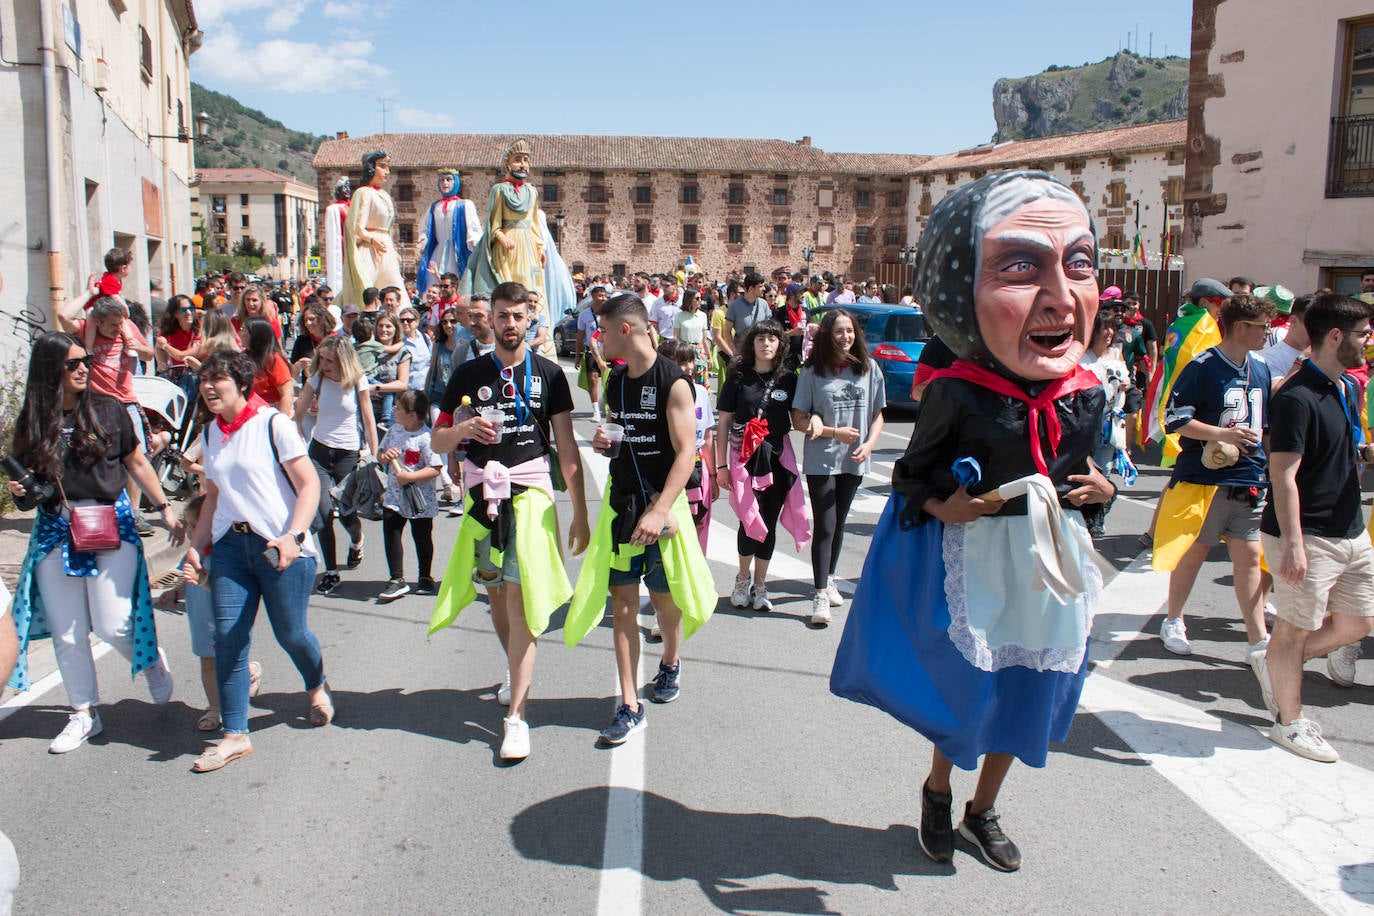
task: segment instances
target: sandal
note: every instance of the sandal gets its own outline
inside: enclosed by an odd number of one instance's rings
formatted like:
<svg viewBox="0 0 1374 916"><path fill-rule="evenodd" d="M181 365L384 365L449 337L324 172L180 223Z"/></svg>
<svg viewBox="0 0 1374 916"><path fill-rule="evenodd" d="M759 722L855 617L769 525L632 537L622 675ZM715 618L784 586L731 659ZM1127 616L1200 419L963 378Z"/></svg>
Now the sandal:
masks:
<svg viewBox="0 0 1374 916"><path fill-rule="evenodd" d="M205 773L214 771L222 768L232 761L253 754L253 748L251 744L235 752L223 755L220 750L220 745L215 746L198 757L192 766L192 771L198 773Z"/></svg>
<svg viewBox="0 0 1374 916"><path fill-rule="evenodd" d="M261 688L262 676L262 668L260 663L255 661L250 661L249 665L250 675L249 699L257 698Z"/></svg>
<svg viewBox="0 0 1374 916"><path fill-rule="evenodd" d="M210 707L198 719L196 725L198 731L205 732L212 732L220 730L222 722L218 708Z"/></svg>
<svg viewBox="0 0 1374 916"><path fill-rule="evenodd" d="M332 722L335 712L326 681L323 692L323 702L315 702L310 706L308 717L310 724L315 727L327 726Z"/></svg>

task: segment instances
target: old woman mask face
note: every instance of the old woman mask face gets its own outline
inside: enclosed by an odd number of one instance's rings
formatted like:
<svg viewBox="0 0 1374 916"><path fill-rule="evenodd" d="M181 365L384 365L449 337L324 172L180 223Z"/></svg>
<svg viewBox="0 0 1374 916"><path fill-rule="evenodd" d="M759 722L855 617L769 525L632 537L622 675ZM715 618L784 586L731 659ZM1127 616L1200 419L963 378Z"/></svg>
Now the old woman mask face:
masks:
<svg viewBox="0 0 1374 916"><path fill-rule="evenodd" d="M1076 194L1042 172L1017 171L992 174L958 190L937 205L923 239L917 265L917 299L924 302L939 335L959 356L1022 382L1045 381L1070 374L1087 348L1097 308L1096 253L1092 222Z"/></svg>

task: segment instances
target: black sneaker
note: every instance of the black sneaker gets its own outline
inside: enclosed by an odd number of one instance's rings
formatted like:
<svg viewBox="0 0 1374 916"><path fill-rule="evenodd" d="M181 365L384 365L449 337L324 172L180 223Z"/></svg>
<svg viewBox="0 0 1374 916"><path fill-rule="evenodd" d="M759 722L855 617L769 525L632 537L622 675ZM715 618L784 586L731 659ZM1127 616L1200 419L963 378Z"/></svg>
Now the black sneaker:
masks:
<svg viewBox="0 0 1374 916"><path fill-rule="evenodd" d="M934 792L923 783L921 793L921 815L918 839L922 849L928 858L937 863L946 863L952 861L955 845L955 833L952 823L952 795Z"/></svg>
<svg viewBox="0 0 1374 916"><path fill-rule="evenodd" d="M652 690L650 698L653 702L662 704L672 702L678 698L680 691L680 663L670 666L660 663L657 675L652 682Z"/></svg>
<svg viewBox="0 0 1374 916"><path fill-rule="evenodd" d="M978 847L985 861L994 868L1006 872L1017 871L1021 865L1021 855L1019 850L1000 828L998 816L993 807L979 814L972 813L970 801L966 806L964 817L959 827L960 834Z"/></svg>
<svg viewBox="0 0 1374 916"><path fill-rule="evenodd" d="M151 537L155 534L155 530L140 514L134 513L134 525L140 537L145 538Z"/></svg>
<svg viewBox="0 0 1374 916"><path fill-rule="evenodd" d="M358 568L364 557L364 549L363 542L359 541L356 545L351 543L347 553L346 568L352 570Z"/></svg>
<svg viewBox="0 0 1374 916"><path fill-rule="evenodd" d="M621 704L618 708L612 723L600 733L600 738L603 743L610 746L617 746L625 743L632 734L643 729L646 723L646 710L641 702L637 711L632 710L627 704Z"/></svg>
<svg viewBox="0 0 1374 916"><path fill-rule="evenodd" d="M382 601L391 601L401 597L409 593L411 589L404 579L396 578L392 578L378 595L378 599Z"/></svg>
<svg viewBox="0 0 1374 916"><path fill-rule="evenodd" d="M323 595L331 593L341 580L340 576L336 572L330 571L326 571L321 577L315 589L316 593Z"/></svg>
<svg viewBox="0 0 1374 916"><path fill-rule="evenodd" d="M433 578L426 576L418 578L414 593L417 595L427 596L435 593L436 589L436 584Z"/></svg>

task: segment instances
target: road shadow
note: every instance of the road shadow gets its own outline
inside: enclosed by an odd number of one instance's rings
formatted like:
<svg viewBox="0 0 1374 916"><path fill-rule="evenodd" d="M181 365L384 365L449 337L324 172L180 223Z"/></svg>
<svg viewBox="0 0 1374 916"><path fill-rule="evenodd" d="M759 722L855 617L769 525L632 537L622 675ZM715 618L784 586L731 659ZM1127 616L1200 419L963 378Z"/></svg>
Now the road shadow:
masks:
<svg viewBox="0 0 1374 916"><path fill-rule="evenodd" d="M218 738L218 733L207 733L196 730L196 721L205 709L178 701L159 706L141 700L125 699L112 704L103 703L97 706L102 725L102 733L87 742L93 746L124 745L148 750L147 761L155 763L167 763L202 754L208 739ZM59 734L66 724L72 708L65 706L31 705L17 711L0 725L0 739L31 738L48 742ZM267 716L260 715L250 718L250 730L256 732L282 722L275 712Z"/></svg>
<svg viewBox="0 0 1374 916"><path fill-rule="evenodd" d="M1359 902L1368 905L1374 905L1374 862L1340 866L1339 873L1342 890Z"/></svg>
<svg viewBox="0 0 1374 916"><path fill-rule="evenodd" d="M932 863L920 852L915 826L894 824L882 829L835 823L824 818L697 810L654 793L621 788L584 788L534 804L515 815L510 830L515 847L524 858L595 870L623 867L638 868L646 877L659 882L694 881L713 906L727 913L764 912L831 914L821 884L855 884L896 892L896 876L951 876L955 866ZM626 795L616 799L617 807L643 805L643 861L606 861L603 828L612 792ZM779 875L808 883L801 887L754 887L745 883L755 879L773 879Z"/></svg>

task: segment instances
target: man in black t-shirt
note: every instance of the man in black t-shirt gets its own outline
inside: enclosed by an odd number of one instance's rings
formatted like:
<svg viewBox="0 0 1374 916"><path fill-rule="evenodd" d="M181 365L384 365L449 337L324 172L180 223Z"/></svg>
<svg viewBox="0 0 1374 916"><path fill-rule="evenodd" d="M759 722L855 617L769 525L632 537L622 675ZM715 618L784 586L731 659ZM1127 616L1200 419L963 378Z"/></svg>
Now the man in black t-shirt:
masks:
<svg viewBox="0 0 1374 916"><path fill-rule="evenodd" d="M611 297L597 312L601 343L606 358L625 360L608 377L605 393L608 422L624 429L617 452L603 424L591 442L598 452L616 451L610 461L608 488L601 513L614 513L613 522L598 524L598 538L582 568L568 621L580 632L587 621L600 620L607 584L612 598L615 652L622 696L612 724L600 734L604 744L619 745L646 722L636 679L640 641L637 618L639 581L645 580L663 636L663 655L650 697L657 703L673 702L679 694L679 649L686 617L688 635L704 622L714 607L715 595L704 602L700 584L711 577L694 530L684 491L695 463L695 397L690 380L673 361L656 353L648 329L648 314L641 300L630 292Z"/></svg>
<svg viewBox="0 0 1374 916"><path fill-rule="evenodd" d="M1340 686L1352 686L1359 640L1369 633L1374 619L1374 547L1364 529L1358 463L1374 461L1374 448L1364 441L1357 384L1346 372L1361 365L1371 331L1367 308L1362 302L1337 294L1316 296L1303 317L1311 342L1311 357L1272 397L1270 475L1273 496L1260 522L1264 550L1275 576L1276 621L1267 649L1253 666L1267 707L1276 720L1270 734L1273 741L1299 755L1326 763L1340 758L1314 722L1303 717L1301 694L1303 664L1328 653L1328 672Z"/></svg>
<svg viewBox="0 0 1374 916"><path fill-rule="evenodd" d="M529 738L525 715L535 656L535 639L544 631L553 612L573 595L559 548L550 461L557 459L574 507L567 543L575 555L582 552L589 540L581 460L571 421L572 397L562 368L526 348L528 321L527 290L516 282L499 283L492 295L495 350L456 366L446 388L431 443L434 452L447 453L466 439L465 475L470 501L435 606L430 633L453 623L459 612L476 597L473 580L487 588L494 626L508 658L507 684L498 691L498 699L510 705L500 755L506 759L521 759L529 755ZM475 415L454 418L466 396Z"/></svg>

